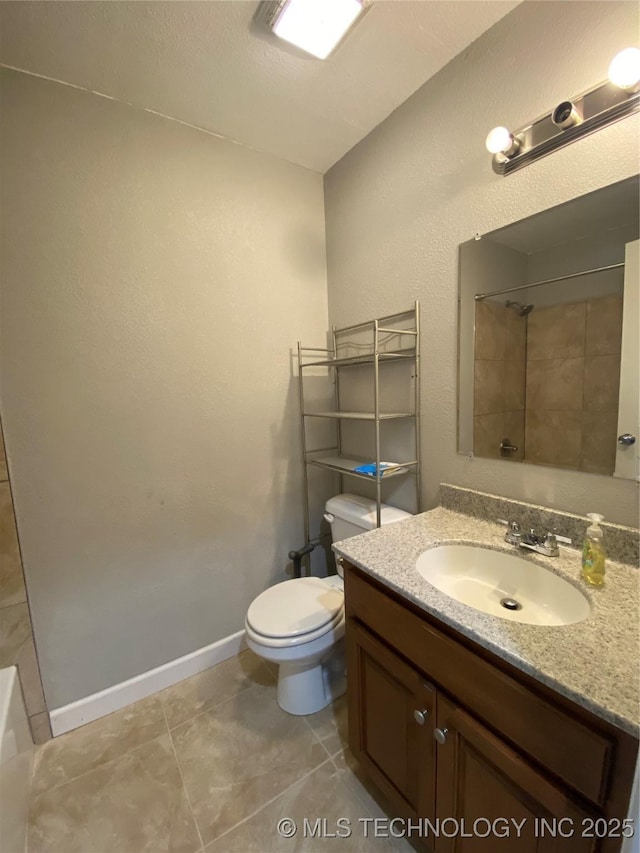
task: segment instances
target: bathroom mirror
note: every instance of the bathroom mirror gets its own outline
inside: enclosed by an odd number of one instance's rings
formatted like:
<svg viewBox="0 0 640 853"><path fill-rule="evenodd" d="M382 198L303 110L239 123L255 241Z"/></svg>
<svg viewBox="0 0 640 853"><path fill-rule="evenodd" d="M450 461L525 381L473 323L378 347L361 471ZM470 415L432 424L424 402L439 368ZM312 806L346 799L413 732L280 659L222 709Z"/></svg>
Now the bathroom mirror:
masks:
<svg viewBox="0 0 640 853"><path fill-rule="evenodd" d="M637 479L640 436L638 406L639 364L639 178L635 176L462 244L459 248L459 315L458 450L462 453L514 462L531 463L628 478Z"/></svg>

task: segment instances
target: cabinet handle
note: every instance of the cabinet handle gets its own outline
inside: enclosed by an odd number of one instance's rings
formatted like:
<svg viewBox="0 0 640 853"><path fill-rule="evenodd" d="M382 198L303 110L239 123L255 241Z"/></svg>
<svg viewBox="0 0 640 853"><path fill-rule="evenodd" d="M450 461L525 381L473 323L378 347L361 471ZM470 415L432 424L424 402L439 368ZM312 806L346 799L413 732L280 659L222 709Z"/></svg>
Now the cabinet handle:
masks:
<svg viewBox="0 0 640 853"><path fill-rule="evenodd" d="M424 725L429 713L427 709L419 710L415 709L413 713L414 718L416 722L420 725Z"/></svg>
<svg viewBox="0 0 640 853"><path fill-rule="evenodd" d="M436 728L434 732L434 737L439 744L445 744L447 738L448 732L448 728L444 728L442 729Z"/></svg>

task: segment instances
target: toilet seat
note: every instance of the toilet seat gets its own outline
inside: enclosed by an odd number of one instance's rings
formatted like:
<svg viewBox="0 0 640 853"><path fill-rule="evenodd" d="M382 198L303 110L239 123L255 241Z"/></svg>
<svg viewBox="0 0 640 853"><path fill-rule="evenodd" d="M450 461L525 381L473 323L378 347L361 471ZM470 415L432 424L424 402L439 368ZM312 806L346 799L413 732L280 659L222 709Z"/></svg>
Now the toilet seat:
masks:
<svg viewBox="0 0 640 853"><path fill-rule="evenodd" d="M307 643L331 631L344 617L344 594L342 590L320 578L310 577L282 582L264 591L250 605L246 618L246 630L252 633L257 641L274 648Z"/></svg>
<svg viewBox="0 0 640 853"><path fill-rule="evenodd" d="M297 659L299 655L311 648L314 648L319 641L325 642L328 650L339 639L344 635L345 621L344 611L343 610L333 622L307 634L295 637L273 638L262 635L254 631L245 620L245 634L255 645L260 647L260 651L255 650L261 655L277 662L289 659L293 654L293 659ZM267 652L278 656L270 657Z"/></svg>

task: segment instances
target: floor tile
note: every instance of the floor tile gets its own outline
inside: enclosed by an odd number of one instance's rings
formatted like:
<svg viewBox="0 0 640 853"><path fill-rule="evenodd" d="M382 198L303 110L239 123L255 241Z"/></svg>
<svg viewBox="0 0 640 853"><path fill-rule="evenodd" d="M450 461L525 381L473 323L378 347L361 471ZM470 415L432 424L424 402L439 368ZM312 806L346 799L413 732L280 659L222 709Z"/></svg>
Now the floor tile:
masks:
<svg viewBox="0 0 640 853"><path fill-rule="evenodd" d="M28 748L17 752L12 750L13 754L8 758L9 749L5 751L0 769L0 850L4 853L21 853L25 850L26 834L28 823L29 801L27 795L32 768L32 753Z"/></svg>
<svg viewBox="0 0 640 853"><path fill-rule="evenodd" d="M360 767L350 750L347 748L335 755L332 760L338 772L338 777L343 785L351 791L363 805L365 815L377 818L393 817L395 813L394 808L375 787ZM409 851L414 849L406 839L394 838L394 850Z"/></svg>
<svg viewBox="0 0 640 853"><path fill-rule="evenodd" d="M327 759L327 752L318 741L303 718L286 714L276 704L275 687L256 685L215 708L203 713L171 732L191 804L204 841L209 842L263 806Z"/></svg>
<svg viewBox="0 0 640 853"><path fill-rule="evenodd" d="M372 823L368 822L368 818L384 817L383 812L368 795L362 796L353 784L347 785L344 780L349 770L339 769L329 760L279 796L250 818L204 848L206 853L285 853L289 851L300 853L339 849L355 853L371 849L382 851L411 851L409 844L402 838L375 837ZM278 824L283 818L294 821L297 828L295 835L287 839L278 834ZM335 833L339 837L331 837L328 833Z"/></svg>
<svg viewBox="0 0 640 853"><path fill-rule="evenodd" d="M348 739L347 699L346 694L339 698L333 703L317 713L304 717L329 754L334 755L346 748Z"/></svg>
<svg viewBox="0 0 640 853"><path fill-rule="evenodd" d="M26 643L31 639L31 623L27 604L23 602L10 606L0 608L0 666L4 667L16 664L21 650Z"/></svg>
<svg viewBox="0 0 640 853"><path fill-rule="evenodd" d="M166 734L90 771L81 777L61 786L47 791L34 798L31 807L29 838L29 853L148 853L196 853L201 844L184 789L169 735Z"/></svg>
<svg viewBox="0 0 640 853"><path fill-rule="evenodd" d="M46 706L35 647L33 637L29 636L18 652L16 659L27 715L31 716L46 711Z"/></svg>
<svg viewBox="0 0 640 853"><path fill-rule="evenodd" d="M248 650L243 653L169 687L158 694L162 702L169 727L173 728L187 721L203 711L223 702L255 684L269 685L274 683L274 677L263 661L252 652Z"/></svg>
<svg viewBox="0 0 640 853"><path fill-rule="evenodd" d="M29 723L34 744L43 744L52 738L49 714L46 712L42 712L29 717Z"/></svg>
<svg viewBox="0 0 640 853"><path fill-rule="evenodd" d="M120 756L167 731L160 700L156 694L73 731L55 738L40 746L38 750L32 788L34 795L67 782Z"/></svg>
<svg viewBox="0 0 640 853"><path fill-rule="evenodd" d="M274 677L277 679L279 668L278 664L271 661L265 661L265 664Z"/></svg>
<svg viewBox="0 0 640 853"><path fill-rule="evenodd" d="M21 557L18 542L12 498L8 482L1 482L0 487L0 606L5 607L26 601L26 592L24 582Z"/></svg>
<svg viewBox="0 0 640 853"><path fill-rule="evenodd" d="M374 817L392 815L393 811L392 807L382 799L382 795L376 789L360 768L356 760L348 748L333 756L332 760L342 784L349 788L352 792L363 804L367 813Z"/></svg>
<svg viewBox="0 0 640 853"><path fill-rule="evenodd" d="M7 463L5 449L1 425L0 427L0 481L6 481L8 477Z"/></svg>

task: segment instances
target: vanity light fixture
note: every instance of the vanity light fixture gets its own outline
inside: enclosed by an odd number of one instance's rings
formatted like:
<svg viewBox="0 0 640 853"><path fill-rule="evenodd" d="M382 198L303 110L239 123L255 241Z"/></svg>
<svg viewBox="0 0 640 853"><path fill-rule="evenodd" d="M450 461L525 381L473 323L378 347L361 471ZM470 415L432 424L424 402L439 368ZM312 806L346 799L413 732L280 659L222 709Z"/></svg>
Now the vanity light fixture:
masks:
<svg viewBox="0 0 640 853"><path fill-rule="evenodd" d="M487 150L491 153L496 154L500 153L508 157L514 155L520 149L520 143L510 132L506 127L498 126L489 133L486 139L486 144Z"/></svg>
<svg viewBox="0 0 640 853"><path fill-rule="evenodd" d="M496 127L486 137L486 147L493 156L492 166L495 172L502 175L507 175L576 140L640 110L640 49L633 47L619 52L609 66L608 79L571 100L562 101L553 110L529 124L513 132L504 127Z"/></svg>
<svg viewBox="0 0 640 853"><path fill-rule="evenodd" d="M298 47L319 59L326 59L369 4L364 0L284 0L276 5L270 21L270 26L276 36Z"/></svg>
<svg viewBox="0 0 640 853"><path fill-rule="evenodd" d="M609 79L613 84L627 92L637 92L640 87L640 48L631 47L619 52L612 61L609 67L608 75Z"/></svg>

